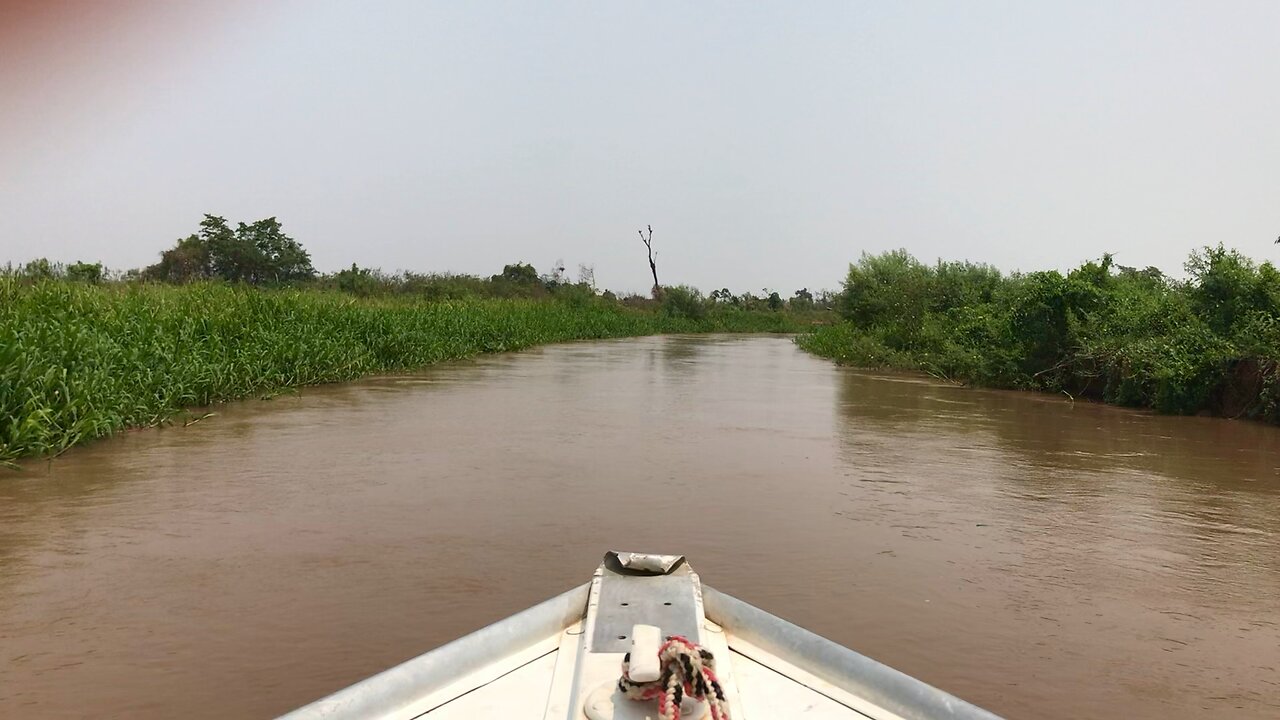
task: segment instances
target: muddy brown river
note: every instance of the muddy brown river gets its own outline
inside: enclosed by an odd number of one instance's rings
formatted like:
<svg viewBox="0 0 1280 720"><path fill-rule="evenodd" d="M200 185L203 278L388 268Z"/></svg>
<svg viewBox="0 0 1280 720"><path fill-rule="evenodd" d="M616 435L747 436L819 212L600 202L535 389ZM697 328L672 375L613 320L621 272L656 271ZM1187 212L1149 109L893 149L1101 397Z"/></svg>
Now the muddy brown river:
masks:
<svg viewBox="0 0 1280 720"><path fill-rule="evenodd" d="M708 583L1013 719L1280 717L1280 428L1226 420L1159 417L1046 396L965 389L918 378L841 369L800 352L786 337L656 337L555 346L226 406L199 424L128 433L0 477L0 718L255 718L282 712L584 581L608 548L686 553Z"/></svg>

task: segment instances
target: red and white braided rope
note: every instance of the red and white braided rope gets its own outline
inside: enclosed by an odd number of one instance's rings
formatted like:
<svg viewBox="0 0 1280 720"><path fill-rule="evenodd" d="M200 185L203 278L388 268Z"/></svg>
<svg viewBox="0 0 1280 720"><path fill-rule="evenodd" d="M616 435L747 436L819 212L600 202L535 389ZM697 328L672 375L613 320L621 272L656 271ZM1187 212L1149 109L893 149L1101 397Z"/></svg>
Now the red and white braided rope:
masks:
<svg viewBox="0 0 1280 720"><path fill-rule="evenodd" d="M630 679L630 652L624 658L618 688L628 698L634 700L657 700L660 720L680 720L682 699L687 696L708 702L712 720L729 720L728 704L714 671L714 658L709 651L681 636L670 636L659 650L659 662L662 669L658 680L650 682L637 682Z"/></svg>

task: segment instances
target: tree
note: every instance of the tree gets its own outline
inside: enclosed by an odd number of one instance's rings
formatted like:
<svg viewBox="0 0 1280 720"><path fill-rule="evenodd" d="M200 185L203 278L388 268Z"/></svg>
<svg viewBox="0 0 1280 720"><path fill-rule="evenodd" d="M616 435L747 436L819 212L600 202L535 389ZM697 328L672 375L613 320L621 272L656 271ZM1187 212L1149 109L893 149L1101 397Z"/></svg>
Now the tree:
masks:
<svg viewBox="0 0 1280 720"><path fill-rule="evenodd" d="M769 309L775 311L782 309L784 302L776 291L771 291L768 296L766 303Z"/></svg>
<svg viewBox="0 0 1280 720"><path fill-rule="evenodd" d="M902 336L914 336L930 304L929 299L931 271L903 249L875 255L864 253L858 262L850 266L840 298L840 311L844 318L864 327L884 322L892 323L903 328Z"/></svg>
<svg viewBox="0 0 1280 720"><path fill-rule="evenodd" d="M93 284L98 284L103 280L104 274L104 269L102 263L77 262L70 265L66 268L66 276L68 280Z"/></svg>
<svg viewBox="0 0 1280 720"><path fill-rule="evenodd" d="M175 283L186 283L201 279L212 277L212 269L208 246L199 235L192 235L177 241L173 248L162 252L160 262L144 269L143 274L144 279Z"/></svg>
<svg viewBox="0 0 1280 720"><path fill-rule="evenodd" d="M161 252L161 262L148 268L143 273L148 278L171 282L184 282L213 277L235 282L261 283L270 282L289 282L314 278L315 272L308 253L301 245L283 232L281 223L273 216L250 224L241 223L233 230L223 217L206 214L197 233L180 240L169 250Z"/></svg>
<svg viewBox="0 0 1280 720"><path fill-rule="evenodd" d="M813 294L806 288L801 288L795 292L793 297L790 301L791 307L795 309L812 309L814 305L814 301Z"/></svg>
<svg viewBox="0 0 1280 720"><path fill-rule="evenodd" d="M666 314L673 317L681 317L696 320L705 318L706 310L701 293L695 288L683 285L665 288L662 297L661 307Z"/></svg>
<svg viewBox="0 0 1280 720"><path fill-rule="evenodd" d="M491 280L498 281L505 281L513 284L522 285L535 285L540 282L538 274L535 268L530 264L522 262L505 265L501 274L493 276Z"/></svg>
<svg viewBox="0 0 1280 720"><path fill-rule="evenodd" d="M46 258L38 258L27 263L22 267L21 274L24 278L31 280L47 280L56 278L60 274L58 266L50 261Z"/></svg>
<svg viewBox="0 0 1280 720"><path fill-rule="evenodd" d="M566 275L566 269L563 259L557 259L553 265L551 272L541 278L544 287L549 291L554 291L563 285L567 284Z"/></svg>
<svg viewBox="0 0 1280 720"><path fill-rule="evenodd" d="M257 254L252 246L247 246L238 240L233 230L228 226L225 218L206 214L201 222L197 235L209 254L211 275L232 281L247 281L254 274Z"/></svg>
<svg viewBox="0 0 1280 720"><path fill-rule="evenodd" d="M363 297L369 296L376 293L387 284L382 276L377 270L368 268L361 268L353 262L351 267L338 272L335 277L336 283L340 290Z"/></svg>
<svg viewBox="0 0 1280 720"><path fill-rule="evenodd" d="M1233 327L1251 313L1276 314L1278 310L1269 288L1275 270L1267 264L1264 272L1249 258L1234 249L1227 249L1221 244L1193 252L1184 267L1193 280L1187 291L1194 310L1217 332L1225 335L1230 333Z"/></svg>
<svg viewBox="0 0 1280 720"><path fill-rule="evenodd" d="M656 271L656 255L653 250L651 243L653 231L651 225L647 226L648 232L648 237L646 237L644 231L638 231L641 238L648 251L648 261L653 278L652 296L656 299L661 299L662 289L659 283Z"/></svg>
<svg viewBox="0 0 1280 720"><path fill-rule="evenodd" d="M253 260L256 267L252 282L285 282L310 279L316 275L308 252L296 241L283 233L281 223L273 216L248 225L239 222L235 235L239 242L257 251Z"/></svg>

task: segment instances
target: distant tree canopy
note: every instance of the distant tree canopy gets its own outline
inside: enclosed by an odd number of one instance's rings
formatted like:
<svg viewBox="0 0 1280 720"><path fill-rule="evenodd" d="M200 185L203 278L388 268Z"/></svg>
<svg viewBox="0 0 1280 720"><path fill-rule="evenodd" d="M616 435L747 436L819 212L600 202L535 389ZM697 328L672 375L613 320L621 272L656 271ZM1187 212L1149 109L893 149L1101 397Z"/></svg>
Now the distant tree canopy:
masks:
<svg viewBox="0 0 1280 720"><path fill-rule="evenodd" d="M519 285L538 285L541 281L538 272L530 263L519 262L505 265L501 274L493 276L493 281L503 281Z"/></svg>
<svg viewBox="0 0 1280 720"><path fill-rule="evenodd" d="M45 258L39 258L14 268L8 266L0 267L0 274L14 276L28 281L59 280L91 284L98 284L107 279L107 272L102 264L79 261L69 264L58 263Z"/></svg>
<svg viewBox="0 0 1280 720"><path fill-rule="evenodd" d="M68 280L93 284L99 283L103 281L105 272L104 267L101 262L91 263L81 261L73 263L66 268L66 276Z"/></svg>
<svg viewBox="0 0 1280 720"><path fill-rule="evenodd" d="M503 265L501 273L483 276L448 272L424 273L402 270L391 272L352 263L348 268L325 274L317 273L304 246L284 233L281 223L276 217L232 225L223 217L206 213L193 234L179 239L160 253L160 261L140 270L110 271L100 263L79 262L64 264L40 258L16 267L0 267L0 277L15 277L24 281L67 280L88 284L144 281L180 284L214 281L260 285L284 285L342 292L361 297L410 296L430 301L475 298L554 299L578 308L599 302L647 310L663 309L668 315L699 320L712 308L717 312L797 311L807 313L831 312L836 298L832 293L813 293L804 287L789 299L767 288L759 297L747 291L737 296L725 286L705 297L696 288L655 286L649 296L622 296L597 288L594 265L579 264L576 282L570 278L565 263L558 259L543 275L531 264L522 260ZM652 231L641 234L648 246Z"/></svg>
<svg viewBox="0 0 1280 720"><path fill-rule="evenodd" d="M197 233L177 241L174 247L161 253L161 261L144 270L144 278L179 283L211 278L255 284L311 280L316 274L307 251L295 240L284 234L281 223L273 217L246 224L241 222L232 230L225 218L206 214Z"/></svg>
<svg viewBox="0 0 1280 720"><path fill-rule="evenodd" d="M387 283L375 270L368 268L361 268L353 262L351 267L338 272L334 277L337 287L342 291L361 296L369 296L377 293L381 287Z"/></svg>

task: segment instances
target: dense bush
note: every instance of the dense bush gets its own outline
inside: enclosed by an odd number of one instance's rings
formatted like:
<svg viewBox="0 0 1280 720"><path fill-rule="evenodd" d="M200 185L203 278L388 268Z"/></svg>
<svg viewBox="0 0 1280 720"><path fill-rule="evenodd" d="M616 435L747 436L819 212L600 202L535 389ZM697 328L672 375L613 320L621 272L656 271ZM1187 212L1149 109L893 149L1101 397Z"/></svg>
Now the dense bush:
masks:
<svg viewBox="0 0 1280 720"><path fill-rule="evenodd" d="M670 317L700 319L706 315L707 305L700 291L691 287L682 285L663 288L661 295L661 307L663 312Z"/></svg>
<svg viewBox="0 0 1280 720"><path fill-rule="evenodd" d="M1185 265L1190 279L1176 282L1150 267L1144 270L1115 266L1109 255L1064 274L1054 271L1003 276L990 266L947 262L925 265L903 251L864 256L850 269L837 303L844 322L800 337L803 348L853 365L918 369L943 377L994 386L1064 392L1171 413L1212 413L1280 421L1280 273L1269 263L1257 264L1237 252L1220 246L1195 252Z"/></svg>

